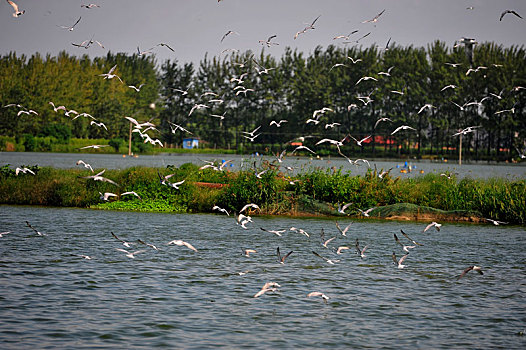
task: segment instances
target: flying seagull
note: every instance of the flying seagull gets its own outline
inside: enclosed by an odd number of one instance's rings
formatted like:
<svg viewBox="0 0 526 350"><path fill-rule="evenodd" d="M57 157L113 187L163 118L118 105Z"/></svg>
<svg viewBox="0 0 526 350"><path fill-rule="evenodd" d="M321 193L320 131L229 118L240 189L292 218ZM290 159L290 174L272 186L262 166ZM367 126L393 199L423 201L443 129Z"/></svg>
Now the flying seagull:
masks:
<svg viewBox="0 0 526 350"><path fill-rule="evenodd" d="M20 172L25 174L29 173L33 175L35 175L35 173L30 169L26 167L21 167L23 168L17 167L15 170L15 175L18 176Z"/></svg>
<svg viewBox="0 0 526 350"><path fill-rule="evenodd" d="M307 297L315 297L320 296L326 304L329 299L329 297L324 294L320 292L312 292L308 294Z"/></svg>
<svg viewBox="0 0 526 350"><path fill-rule="evenodd" d="M220 42L224 42L223 41L227 36L231 34L235 34L239 35L240 34L236 32L231 30L228 30L223 36Z"/></svg>
<svg viewBox="0 0 526 350"><path fill-rule="evenodd" d="M117 197L119 196L113 193L107 192L106 191L103 195L99 190L100 197L98 197L102 200L107 201L109 200L109 197Z"/></svg>
<svg viewBox="0 0 526 350"><path fill-rule="evenodd" d="M13 7L14 11L15 12L11 15L14 17L18 17L26 12L25 11L25 10L20 11L18 5L12 1L11 0L7 0L8 3Z"/></svg>
<svg viewBox="0 0 526 350"><path fill-rule="evenodd" d="M121 239L115 234L112 232L110 232L113 237L117 240L121 242L124 246L130 248L133 243L125 241Z"/></svg>
<svg viewBox="0 0 526 350"><path fill-rule="evenodd" d="M108 72L108 73L99 74L99 76L104 76L104 79L111 79L115 77L117 77L120 82L123 83L123 82L120 77L115 74L113 74L114 70L116 69L117 65L114 65Z"/></svg>
<svg viewBox="0 0 526 350"><path fill-rule="evenodd" d="M433 223L428 224L423 231L424 232L426 232L429 228L434 227L438 231L440 231L440 227L443 225L436 222L431 222Z"/></svg>
<svg viewBox="0 0 526 350"><path fill-rule="evenodd" d="M419 246L423 246L424 245L417 242L412 239L402 230L400 230L402 234L403 235L414 244Z"/></svg>
<svg viewBox="0 0 526 350"><path fill-rule="evenodd" d="M145 250L141 250L133 252L130 252L124 249L120 248L116 248L117 251L124 252L128 258L135 258L135 255L140 253L145 252Z"/></svg>
<svg viewBox="0 0 526 350"><path fill-rule="evenodd" d="M101 176L105 171L105 169L100 172L94 175L84 176L79 176L79 178L89 179L93 179L94 181L98 181L107 182L113 184L117 186L121 186L112 180Z"/></svg>
<svg viewBox="0 0 526 350"><path fill-rule="evenodd" d="M45 235L44 234L35 229L28 221L25 221L27 226L33 230L37 235L41 236Z"/></svg>
<svg viewBox="0 0 526 350"><path fill-rule="evenodd" d="M507 14L513 14L518 17L522 19L522 18L516 11L512 10L506 10L502 12L500 16L499 21L502 21L503 17Z"/></svg>
<svg viewBox="0 0 526 350"><path fill-rule="evenodd" d="M412 130L416 131L416 129L412 127L405 125L403 125L399 127L394 130L394 131L390 134L393 135L399 131L402 130Z"/></svg>
<svg viewBox="0 0 526 350"><path fill-rule="evenodd" d="M362 258L366 257L365 252L368 246L367 244L362 250L359 245L359 241L360 240L356 239L355 247L358 255L359 253L361 258Z"/></svg>
<svg viewBox="0 0 526 350"><path fill-rule="evenodd" d="M229 212L227 210L216 205L215 204L212 208L212 210L217 210L226 214L228 215L226 216L229 216Z"/></svg>
<svg viewBox="0 0 526 350"><path fill-rule="evenodd" d="M277 253L278 261L282 264L284 264L286 259L289 256L294 252L292 251L291 251L284 256L281 256L279 247L277 247Z"/></svg>
<svg viewBox="0 0 526 350"><path fill-rule="evenodd" d="M137 239L137 242L144 245L148 246L155 250L159 250L155 245L151 244L145 242L140 239Z"/></svg>
<svg viewBox="0 0 526 350"><path fill-rule="evenodd" d="M75 27L79 22L81 19L81 17L79 17L79 18L73 25L69 26L59 26L60 28L67 29L70 31L73 31Z"/></svg>
<svg viewBox="0 0 526 350"><path fill-rule="evenodd" d="M134 191L130 191L122 193L121 192L121 197L127 195L133 195L137 197L138 198L140 199L138 200L142 200L142 198Z"/></svg>
<svg viewBox="0 0 526 350"><path fill-rule="evenodd" d="M97 7L101 7L99 5L92 3L88 3L90 4L81 4L80 6L84 8L89 9Z"/></svg>
<svg viewBox="0 0 526 350"><path fill-rule="evenodd" d="M392 258L394 262L400 270L401 269L407 266L405 265L403 265L404 260L408 257L409 253L407 253L398 260L397 259L394 251L392 254Z"/></svg>
<svg viewBox="0 0 526 350"><path fill-rule="evenodd" d="M373 18L372 19L363 21L362 23L376 23L378 19L385 11L385 9L383 10L377 15Z"/></svg>
<svg viewBox="0 0 526 350"><path fill-rule="evenodd" d="M477 266L469 266L457 277L457 281L458 280L464 276L464 275L473 270L473 271L477 271L480 275L483 275L483 271L482 271L481 267Z"/></svg>
<svg viewBox="0 0 526 350"><path fill-rule="evenodd" d="M311 29L315 29L314 25L321 15L319 15L319 16L315 18L313 22L302 30L296 33L294 37L295 40L300 34L306 33L307 30Z"/></svg>
<svg viewBox="0 0 526 350"><path fill-rule="evenodd" d="M260 291L254 295L254 298L256 298L260 296L269 291L273 291L271 292L277 291L277 288L282 286L275 282L266 282Z"/></svg>
<svg viewBox="0 0 526 350"><path fill-rule="evenodd" d="M416 247L416 245L408 246L402 244L395 233L394 235L393 233L395 241L400 245L405 252L409 253L409 249L412 249Z"/></svg>
<svg viewBox="0 0 526 350"><path fill-rule="evenodd" d="M339 260L332 260L324 257L317 253L318 252L312 251L313 254L318 257L324 260L329 264L334 265L335 263L341 261Z"/></svg>
<svg viewBox="0 0 526 350"><path fill-rule="evenodd" d="M257 251L253 249L242 249L242 252L244 256L249 257L250 257L251 252L252 253L257 253Z"/></svg>
<svg viewBox="0 0 526 350"><path fill-rule="evenodd" d="M266 45L267 47L271 47L271 45L279 45L279 43L273 42L271 41L272 39L277 37L277 35L273 35L267 38L269 39L266 40L259 40L258 42L263 45Z"/></svg>
<svg viewBox="0 0 526 350"><path fill-rule="evenodd" d="M261 230L267 232L272 233L278 236L282 236L282 233L286 232L286 230L270 230L260 227Z"/></svg>
<svg viewBox="0 0 526 350"><path fill-rule="evenodd" d="M173 240L169 242L168 241L167 245L171 245L184 246L196 252L198 252L198 250L192 245L191 244L181 240Z"/></svg>
<svg viewBox="0 0 526 350"><path fill-rule="evenodd" d="M343 236L346 236L346 233L352 224L352 222L349 224L342 230L338 223L339 222L336 222L336 226L339 231L340 231Z"/></svg>

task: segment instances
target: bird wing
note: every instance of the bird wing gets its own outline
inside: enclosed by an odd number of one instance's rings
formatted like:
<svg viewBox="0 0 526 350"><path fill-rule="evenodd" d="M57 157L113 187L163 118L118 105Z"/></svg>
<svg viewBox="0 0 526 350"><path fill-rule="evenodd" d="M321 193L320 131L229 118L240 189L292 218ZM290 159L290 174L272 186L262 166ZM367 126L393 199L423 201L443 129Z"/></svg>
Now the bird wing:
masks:
<svg viewBox="0 0 526 350"><path fill-rule="evenodd" d="M183 241L183 245L192 250L196 252L199 251L196 248L189 243Z"/></svg>
<svg viewBox="0 0 526 350"><path fill-rule="evenodd" d="M394 235L394 238L396 242L397 243L402 246L403 246L403 245L398 238L396 234L392 234Z"/></svg>
<svg viewBox="0 0 526 350"><path fill-rule="evenodd" d="M394 263L398 265L398 262L396 258L396 255L393 251L392 256L392 258L394 262Z"/></svg>
<svg viewBox="0 0 526 350"><path fill-rule="evenodd" d="M285 259L289 258L287 257L289 256L294 252L292 251L288 252L282 259L283 263L285 260Z"/></svg>
<svg viewBox="0 0 526 350"><path fill-rule="evenodd" d="M458 281L461 278L467 273L472 270L473 270L474 266L470 266L466 268L457 278Z"/></svg>
<svg viewBox="0 0 526 350"><path fill-rule="evenodd" d="M114 248L118 251L119 251L123 252L127 254L130 254L130 252L124 249L120 248Z"/></svg>
<svg viewBox="0 0 526 350"><path fill-rule="evenodd" d="M399 265L403 263L406 258L407 258L409 254L404 254L406 255L402 256L398 262Z"/></svg>
<svg viewBox="0 0 526 350"><path fill-rule="evenodd" d="M121 242L123 242L125 241L119 238L112 232L111 233L111 234L113 237Z"/></svg>
<svg viewBox="0 0 526 350"><path fill-rule="evenodd" d="M7 0L7 1L13 8L15 12L19 12L19 9L17 4L10 0Z"/></svg>
<svg viewBox="0 0 526 350"><path fill-rule="evenodd" d="M401 229L401 233L409 240L414 244L419 246L423 246L424 245L417 242L412 239L402 230Z"/></svg>
<svg viewBox="0 0 526 350"><path fill-rule="evenodd" d="M328 259L318 254L317 252L313 251L312 252L313 254L322 259L326 261L328 261Z"/></svg>

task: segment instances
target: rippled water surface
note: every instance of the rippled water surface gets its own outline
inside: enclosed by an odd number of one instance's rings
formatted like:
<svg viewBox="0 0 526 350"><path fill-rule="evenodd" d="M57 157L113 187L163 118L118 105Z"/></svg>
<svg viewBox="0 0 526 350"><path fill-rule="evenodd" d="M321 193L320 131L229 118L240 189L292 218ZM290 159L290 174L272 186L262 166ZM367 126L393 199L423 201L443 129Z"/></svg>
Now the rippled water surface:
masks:
<svg viewBox="0 0 526 350"><path fill-rule="evenodd" d="M259 162L266 160L270 162L274 161L275 157L266 156L193 154L189 153L179 154L164 154L140 156L136 158L113 154L102 154L88 153L84 154L72 153L45 153L23 152L0 152L0 166L9 164L14 168L21 165L31 165L50 166L58 168L77 168L76 163L80 158L97 169L122 169L134 166L163 167L170 165L180 166L185 163L193 163L200 166L206 164L203 160L212 161L233 160L226 169L233 170L240 170L243 166L252 167L254 161ZM516 164L489 164L484 162L474 163L465 163L460 167L454 159L447 162L412 161L394 160L370 160L370 166L386 170L393 168L392 174L404 177L420 176L420 174L449 172L456 173L458 177L488 178L493 177L505 177L511 179L526 179L526 167L524 163ZM366 173L367 167L360 162L360 166L350 165L348 161L341 157L317 158L286 156L280 165L296 167L298 172L303 169L340 167L345 171L350 170L352 174L359 175ZM404 172L410 167L412 172Z"/></svg>
<svg viewBox="0 0 526 350"><path fill-rule="evenodd" d="M423 223L353 221L346 238L337 232L334 220L254 217L246 230L237 225L233 218L222 215L178 215L28 207L0 206L0 231L11 231L0 239L0 345L1 349L54 348L169 348L246 347L269 348L402 348L524 348L526 337L518 334L526 329L526 239L523 227L444 224L441 230L422 233ZM404 253L393 239L393 232L409 243L399 232L401 228L422 245L412 250L403 269L396 268L391 257L393 250L399 258ZM111 230L123 240L134 242L139 239L155 245L159 250L136 244L129 249L110 235ZM253 298L263 285L271 281L279 283L278 291ZM458 275L469 265L483 266L484 276L471 271L457 282ZM176 238L193 244L199 252L166 243ZM362 246L368 245L365 259L355 254L354 245L357 238ZM294 251L283 265L277 262L276 251L278 245L283 253ZM324 292L329 298L327 305L321 299L306 297L312 291ZM115 249L146 250L131 259ZM288 230L281 237L262 231L259 227ZM316 256L312 250L328 258L342 260L332 266ZM322 228L326 238L337 237L324 248L319 235ZM351 247L339 256L332 249L343 245ZM303 228L311 238L289 230L290 227ZM38 236L24 224L26 220L45 236ZM257 250L249 257L242 256L241 249ZM340 227L352 222L340 218ZM90 255L91 260L84 259L81 255Z"/></svg>

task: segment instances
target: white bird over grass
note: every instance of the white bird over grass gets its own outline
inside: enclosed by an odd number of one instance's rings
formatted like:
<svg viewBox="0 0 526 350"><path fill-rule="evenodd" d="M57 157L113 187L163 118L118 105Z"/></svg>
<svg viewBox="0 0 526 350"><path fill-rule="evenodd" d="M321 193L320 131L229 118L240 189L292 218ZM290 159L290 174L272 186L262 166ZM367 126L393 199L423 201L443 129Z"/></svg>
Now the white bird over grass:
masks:
<svg viewBox="0 0 526 350"><path fill-rule="evenodd" d="M113 79L114 77L118 78L118 80L122 83L123 83L122 79L120 77L113 73L115 70L117 66L118 65L114 65L108 72L108 73L99 74L99 76L104 76L104 79Z"/></svg>
<svg viewBox="0 0 526 350"><path fill-rule="evenodd" d="M344 204L343 206L339 205L338 208L338 212L342 214L345 214L345 210L352 204L353 204L352 202L350 203Z"/></svg>
<svg viewBox="0 0 526 350"><path fill-rule="evenodd" d="M358 85L360 82L370 80L378 81L379 80L375 78L370 76L364 76L362 77L357 81L355 85Z"/></svg>
<svg viewBox="0 0 526 350"><path fill-rule="evenodd" d="M198 252L198 251L194 246L189 243L182 240L173 240L169 242L168 241L167 245L171 245L184 246L194 251L194 252Z"/></svg>
<svg viewBox="0 0 526 350"><path fill-rule="evenodd" d="M405 265L403 265L404 260L408 257L409 253L408 253L403 256L398 260L397 260L395 252L392 253L392 258L394 262L400 270L407 266Z"/></svg>
<svg viewBox="0 0 526 350"><path fill-rule="evenodd" d="M373 210L377 208L375 207L371 207L373 208L370 208L366 210L365 211L359 208L358 207L358 211L364 216L367 217L371 216L368 214Z"/></svg>
<svg viewBox="0 0 526 350"><path fill-rule="evenodd" d="M137 92L140 92L141 88L146 84L144 83L141 84L137 87L133 85L128 85L128 87L133 89Z"/></svg>
<svg viewBox="0 0 526 350"><path fill-rule="evenodd" d="M296 153L295 152L303 149L308 151L313 154L317 154L309 148L305 146L301 145L297 147L290 153L292 154Z"/></svg>
<svg viewBox="0 0 526 350"><path fill-rule="evenodd" d="M94 175L84 176L79 176L79 178L89 179L93 179L94 181L98 181L107 182L117 186L119 186L117 183L110 179L101 176L105 171L105 169L100 172Z"/></svg>
<svg viewBox="0 0 526 350"><path fill-rule="evenodd" d="M248 204L244 205L242 209L238 212L241 213L248 209L248 208L252 208L255 209L260 210L260 207L257 205L253 203Z"/></svg>
<svg viewBox="0 0 526 350"><path fill-rule="evenodd" d="M128 258L135 258L135 255L138 254L145 252L147 250L139 250L134 252L130 252L124 249L120 248L115 248L117 251L124 252Z"/></svg>
<svg viewBox="0 0 526 350"><path fill-rule="evenodd" d="M351 60L352 63L355 64L362 61L362 59L361 58L355 59L349 56L346 57L350 60Z"/></svg>
<svg viewBox="0 0 526 350"><path fill-rule="evenodd" d="M99 197L101 200L108 201L110 197L118 197L118 195L113 193L107 192L104 193L104 194L99 191L100 197Z"/></svg>
<svg viewBox="0 0 526 350"><path fill-rule="evenodd" d="M49 103L53 108L54 112L58 112L58 110L61 110L66 111L66 107L62 105L57 107L56 107L54 103L50 101Z"/></svg>
<svg viewBox="0 0 526 350"><path fill-rule="evenodd" d="M376 128L380 122L384 122L386 121L393 122L392 120L386 117L381 117L383 118L378 119L375 124L374 126L375 130Z"/></svg>
<svg viewBox="0 0 526 350"><path fill-rule="evenodd" d="M20 11L18 5L14 2L10 0L7 0L8 3L13 7L14 11L15 12L11 15L16 18L20 16L25 13L25 10Z"/></svg>
<svg viewBox="0 0 526 350"><path fill-rule="evenodd" d="M428 103L428 104L423 105L419 110L418 113L419 114L425 110L425 109L429 109L434 108L436 109L436 107Z"/></svg>
<svg viewBox="0 0 526 350"><path fill-rule="evenodd" d="M350 134L349 137L351 137L356 143L359 147L361 147L363 142L371 138L373 136L371 135L370 135L360 140L358 140L352 136Z"/></svg>
<svg viewBox="0 0 526 350"><path fill-rule="evenodd" d="M106 130L108 130L104 123L102 122L97 122L94 120L93 119L90 123L90 125L94 125L100 128L102 127L103 128Z"/></svg>
<svg viewBox="0 0 526 350"><path fill-rule="evenodd" d="M128 192L121 193L121 197L127 195L132 195L136 197L140 200L142 200L142 198L134 191L126 191Z"/></svg>
<svg viewBox="0 0 526 350"><path fill-rule="evenodd" d="M78 148L79 149L91 149L89 148L97 149L105 147L107 147L110 145L88 145L90 146L86 146Z"/></svg>
<svg viewBox="0 0 526 350"><path fill-rule="evenodd" d="M392 135L393 135L399 131L402 130L411 130L416 131L416 129L412 127L405 125L403 125L399 127L394 130L391 134Z"/></svg>
<svg viewBox="0 0 526 350"><path fill-rule="evenodd" d="M15 176L18 176L20 172L25 174L29 173L33 175L35 175L35 173L30 169L26 167L21 167L23 168L17 167L15 170Z"/></svg>
<svg viewBox="0 0 526 350"><path fill-rule="evenodd" d="M272 120L269 125L271 126L274 125L279 128L280 126L281 128L281 124L284 123L288 122L289 121L283 119L279 121Z"/></svg>

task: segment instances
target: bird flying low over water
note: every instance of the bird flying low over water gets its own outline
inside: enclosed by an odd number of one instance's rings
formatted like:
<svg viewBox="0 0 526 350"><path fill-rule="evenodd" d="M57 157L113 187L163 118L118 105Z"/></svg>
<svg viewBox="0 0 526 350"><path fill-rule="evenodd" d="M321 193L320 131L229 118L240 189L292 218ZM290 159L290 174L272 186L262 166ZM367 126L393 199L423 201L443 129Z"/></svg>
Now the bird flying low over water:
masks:
<svg viewBox="0 0 526 350"><path fill-rule="evenodd" d="M282 236L282 233L286 232L286 230L270 230L260 227L261 230L267 232L275 234L277 236Z"/></svg>
<svg viewBox="0 0 526 350"><path fill-rule="evenodd" d="M469 266L457 277L457 281L458 280L464 276L464 275L473 270L473 271L477 271L480 275L483 275L483 271L482 271L481 267L477 266Z"/></svg>
<svg viewBox="0 0 526 350"><path fill-rule="evenodd" d="M198 252L198 251L194 246L187 242L180 240L173 240L169 242L168 241L167 245L171 245L184 246L196 252Z"/></svg>
<svg viewBox="0 0 526 350"><path fill-rule="evenodd" d="M429 228L434 227L438 231L440 231L440 227L443 225L436 222L433 222L429 224L424 228L423 232L426 232Z"/></svg>
<svg viewBox="0 0 526 350"><path fill-rule="evenodd" d="M117 240L121 242L124 246L130 248L132 244L133 244L135 243L128 242L119 238L117 235L112 232L110 232L113 237Z"/></svg>
<svg viewBox="0 0 526 350"><path fill-rule="evenodd" d="M272 292L277 291L277 288L282 286L275 282L266 282L259 292L254 295L254 298L257 298L265 293L270 291Z"/></svg>
<svg viewBox="0 0 526 350"><path fill-rule="evenodd" d="M410 241L414 244L419 246L423 246L424 245L417 242L412 239L402 230L400 230L402 234L403 235Z"/></svg>
<svg viewBox="0 0 526 350"><path fill-rule="evenodd" d="M399 239L398 238L396 234L392 234L394 235L394 238L397 244L399 244L405 252L409 253L409 249L415 248L417 246L415 245L409 246L403 245Z"/></svg>
<svg viewBox="0 0 526 350"><path fill-rule="evenodd" d="M327 303L329 299L330 298L323 293L319 292L311 292L306 296L310 298L313 297L315 297L320 296L325 303Z"/></svg>
<svg viewBox="0 0 526 350"><path fill-rule="evenodd" d="M401 269L407 266L405 265L403 265L404 260L408 257L409 253L408 253L403 256L398 260L397 260L395 252L392 253L392 258L394 262L400 270Z"/></svg>
<svg viewBox="0 0 526 350"><path fill-rule="evenodd" d="M35 229L28 221L25 221L27 226L33 230L38 236L43 236L44 234Z"/></svg>
<svg viewBox="0 0 526 350"><path fill-rule="evenodd" d="M334 260L326 258L317 253L318 252L312 251L313 254L318 257L322 259L328 263L329 264L333 265L337 262L340 262L340 260Z"/></svg>
<svg viewBox="0 0 526 350"><path fill-rule="evenodd" d="M362 258L366 257L365 252L368 246L367 244L363 249L360 248L359 241L360 240L356 239L355 247L357 252L360 256Z"/></svg>
<svg viewBox="0 0 526 350"><path fill-rule="evenodd" d="M145 250L141 250L133 252L130 252L124 249L120 248L114 248L118 251L126 253L126 256L129 258L135 258L135 255L138 254L145 252Z"/></svg>
<svg viewBox="0 0 526 350"><path fill-rule="evenodd" d="M281 256L279 247L277 247L277 253L278 261L282 264L286 263L285 262L285 259L293 253L293 251L291 251L284 256Z"/></svg>
<svg viewBox="0 0 526 350"><path fill-rule="evenodd" d="M342 230L338 223L339 222L335 222L337 228L341 233L344 236L346 236L346 233L349 229L352 224L352 222L349 224L343 229Z"/></svg>
<svg viewBox="0 0 526 350"><path fill-rule="evenodd" d="M250 257L250 254L253 253L257 253L257 251L253 249L242 249L242 254L247 257Z"/></svg>
<svg viewBox="0 0 526 350"><path fill-rule="evenodd" d="M159 250L155 245L151 244L145 242L140 239L137 239L137 242L143 245L145 245L149 247L150 247L155 250Z"/></svg>

